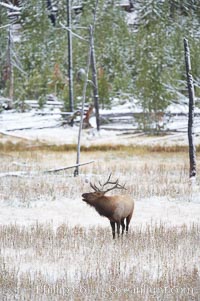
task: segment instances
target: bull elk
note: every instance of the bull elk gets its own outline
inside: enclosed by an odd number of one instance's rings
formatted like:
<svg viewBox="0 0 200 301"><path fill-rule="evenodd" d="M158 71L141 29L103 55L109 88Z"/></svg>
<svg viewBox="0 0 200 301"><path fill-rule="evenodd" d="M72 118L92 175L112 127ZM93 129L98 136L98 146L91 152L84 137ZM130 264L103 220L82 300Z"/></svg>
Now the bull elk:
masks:
<svg viewBox="0 0 200 301"><path fill-rule="evenodd" d="M117 233L119 238L120 232L120 224L122 228L122 236L126 227L126 232L128 233L129 224L132 217L133 212L134 208L134 201L130 196L126 195L120 195L106 196L105 194L110 191L114 189L122 189L122 190L126 189L124 185L120 185L118 180L114 181L109 180L111 179L111 174L110 174L107 181L102 185L99 181L100 189L97 185L90 183L90 185L94 192L86 193L82 194L83 201L89 205L95 208L98 213L102 216L107 217L110 221L110 223L112 230L113 239L115 239L115 226L117 226ZM112 187L106 189L106 185L112 185ZM126 221L126 226L125 225L125 219Z"/></svg>

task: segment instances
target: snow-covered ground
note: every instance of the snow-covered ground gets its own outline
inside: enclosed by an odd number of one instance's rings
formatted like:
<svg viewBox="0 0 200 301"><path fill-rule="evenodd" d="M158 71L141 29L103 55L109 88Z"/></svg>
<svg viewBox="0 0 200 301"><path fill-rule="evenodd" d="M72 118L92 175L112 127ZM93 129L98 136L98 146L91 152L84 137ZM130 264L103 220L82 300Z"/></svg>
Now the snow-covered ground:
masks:
<svg viewBox="0 0 200 301"><path fill-rule="evenodd" d="M75 199L63 198L52 201L46 200L38 200L30 203L28 207L24 207L22 203L15 201L7 203L0 201L0 225L6 225L10 224L29 225L37 223L35 222L44 223L52 223L55 228L64 223L70 226L75 226L77 225L85 227L97 226L110 227L107 219L99 216L92 208L83 203L80 197ZM131 223L131 227L140 226L144 227L148 224L161 223L167 226L179 226L183 224L190 225L194 223L200 224L200 193L198 193L189 201L175 201L167 197L154 197L146 198L136 202L134 215Z"/></svg>
<svg viewBox="0 0 200 301"><path fill-rule="evenodd" d="M53 220L55 225L65 222L73 226L77 224L86 226L93 225L97 225L108 226L107 220L99 216L90 208L81 201L81 197L72 200L66 197L52 201L44 200L39 200L36 202L30 202L28 207L23 207L21 202L13 200L11 191L10 202L5 203L1 197L4 193L0 191L0 224L16 223L23 224L29 224L33 223L37 220L42 223ZM35 111L23 113L13 112L8 112L0 113L0 126L1 142L9 141L16 142L21 138L30 141L39 141L54 144L77 144L78 130L77 124L73 127L61 125L62 120L58 110L56 115L48 112L50 114L40 115ZM161 221L168 225L185 223L189 224L195 222L200 224L200 191L198 187L196 192L191 200L173 200L167 197L151 197L140 200L136 203L136 207L133 224L142 224ZM183 129L183 132L181 132L160 137L149 137L132 133L124 135L122 131L102 130L98 133L95 128L83 130L81 140L84 145L89 146L93 144L132 144L136 145L143 144L152 145L156 144L163 145L185 145L188 143L187 138L187 118L183 116L178 116L171 119L167 125L170 130ZM128 112L138 109L132 104L128 103L118 106L113 110L116 112ZM195 122L196 139L196 143L200 143L200 125L196 118ZM186 111L186 106L181 106L178 110ZM95 126L95 120L93 116L90 121ZM175 107L169 107L170 111L174 111ZM134 129L134 124L129 127ZM103 112L111 113L109 110Z"/></svg>
<svg viewBox="0 0 200 301"><path fill-rule="evenodd" d="M73 127L67 126L62 126L63 120L58 109L53 112L57 114L51 114L53 111L48 111L43 115L39 115L38 112L33 110L25 113L11 112L3 112L0 116L0 133L4 134L1 141L10 139L6 134L25 139L32 140L37 140L52 144L76 144L77 142L79 129L77 125ZM93 144L104 144L108 143L119 144L127 144L168 145L188 145L187 128L187 123L188 121L186 116L177 116L179 115L171 117L170 119L164 117L163 121L165 128L172 132L169 135L156 137L149 137L139 134L134 134L136 127L133 120L126 124L121 123L119 118L117 123L104 126L100 132L96 131L95 117L91 117L90 121L93 127L93 128L83 131L81 140L83 145L89 146ZM101 112L105 114L114 113L122 113L139 112L142 110L133 103L129 102L116 106L112 110L101 110ZM167 111L174 113L182 113L187 114L188 108L186 104L180 105L170 105ZM200 122L198 121L198 117L195 117L195 122L194 126L195 134L195 140L196 144L200 144ZM200 110L196 108L194 112L199 113Z"/></svg>
<svg viewBox="0 0 200 301"><path fill-rule="evenodd" d="M153 288L170 288L167 297L154 292L154 296L170 300L175 299L170 289L177 289L176 300L182 300L182 289L190 287L193 294L183 295L184 300L193 300L199 291L199 247L200 205L200 187L199 179L191 186L188 180L188 161L186 162L187 153L147 153L143 154L119 152L86 152L81 155L81 161L96 160L83 168L79 177L72 177L73 172L47 174L42 172L56 167L73 165L76 152L67 152L30 151L12 152L0 151L0 241L1 257L0 272L5 276L0 286L0 294L11 300L50 300L92 300L97 298L103 300L120 300L130 296L129 300L151 300L152 293L144 296L131 294L133 287L141 287L145 284ZM15 143L22 141L30 146L43 142L50 144L77 144L78 126L61 126L62 120L60 114L52 114L39 115L32 111L27 113L7 112L0 113L0 143L10 142ZM89 182L97 183L106 177L112 171L114 177L120 178L120 183L126 183L127 193L132 195L135 200L135 208L128 237L113 241L109 221L83 202L81 194L90 190ZM134 124L128 124L132 132L117 130L102 130L98 133L95 128L83 130L81 142L86 146L97 144L170 145L187 145L187 118L176 116L166 124L171 130L183 128L183 132L163 136L153 137L134 133ZM200 143L200 128L196 119L196 143ZM128 105L116 108L116 112L131 110ZM113 284L118 290L116 295L110 294ZM123 126L119 120L118 129ZM62 292L67 292L64 299ZM96 122L92 116L91 123Z"/></svg>

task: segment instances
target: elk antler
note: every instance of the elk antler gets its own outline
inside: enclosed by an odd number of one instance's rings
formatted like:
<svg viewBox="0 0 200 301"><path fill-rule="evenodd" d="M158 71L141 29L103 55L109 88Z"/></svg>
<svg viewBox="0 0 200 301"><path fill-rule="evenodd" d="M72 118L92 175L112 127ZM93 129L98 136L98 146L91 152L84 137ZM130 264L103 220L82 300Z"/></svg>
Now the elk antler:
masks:
<svg viewBox="0 0 200 301"><path fill-rule="evenodd" d="M92 189L96 192L101 192L101 191L94 183L93 185L90 181L90 185Z"/></svg>
<svg viewBox="0 0 200 301"><path fill-rule="evenodd" d="M123 185L121 185L120 186L118 178L117 180L113 182L114 181L110 181L112 173L111 172L107 180L104 184L101 184L100 180L99 183L100 187L101 185L101 189L96 186L96 185L91 183L90 181L90 184L91 188L95 190L97 192L101 192L105 194L105 193L114 189L127 189L125 188L125 184ZM113 187L109 188L106 190L102 189L107 185L109 184L114 185Z"/></svg>
<svg viewBox="0 0 200 301"><path fill-rule="evenodd" d="M104 191L104 193L105 193L114 189L125 189L126 191L125 185L126 184L122 185L118 183L118 179L114 182L109 182L106 184L114 184L114 186Z"/></svg>

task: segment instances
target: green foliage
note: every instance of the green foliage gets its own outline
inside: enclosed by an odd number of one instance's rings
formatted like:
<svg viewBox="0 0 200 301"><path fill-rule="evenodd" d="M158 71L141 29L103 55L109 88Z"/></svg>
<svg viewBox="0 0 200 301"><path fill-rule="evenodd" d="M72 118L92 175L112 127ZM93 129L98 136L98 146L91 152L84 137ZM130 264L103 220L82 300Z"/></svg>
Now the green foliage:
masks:
<svg viewBox="0 0 200 301"><path fill-rule="evenodd" d="M64 89L67 84L66 69L66 32L57 27L53 27L49 19L45 1L40 1L33 0L29 1L25 1L23 12L21 17L22 31L23 32L21 40L16 46L18 55L22 64L25 73L23 73L19 70L15 70L15 98L26 99L37 99L41 96L53 93L58 97L63 98Z"/></svg>
<svg viewBox="0 0 200 301"><path fill-rule="evenodd" d="M173 1L165 0L135 0L134 11L137 17L136 26L132 30L127 25L126 20L127 14L116 5L116 1L107 1L99 0L95 30L95 48L97 65L100 103L110 105L110 98L118 93L125 93L134 94L142 106L144 113L156 113L165 110L170 101L179 99L181 94L187 94L185 80L185 71L183 45L183 38L188 37L191 51L192 71L196 84L195 91L196 95L200 96L199 84L200 80L200 68L199 31L200 9L199 0L177 0ZM66 0L57 0L58 12L55 26L53 26L48 16L46 1L40 0L24 0L20 22L22 35L20 43L15 43L14 50L20 62L20 68L14 68L15 88L15 99L44 99L47 94L53 94L64 101L66 109L68 107L67 44L67 31L61 27L61 24L67 25L66 18ZM81 68L86 68L89 43L73 36L74 93L76 99L82 95L83 83L76 81L76 73ZM88 27L93 21L93 14L96 0L83 0L83 12L77 16L72 10L73 31L88 40ZM3 68L6 64L7 54L7 38L8 34L6 29L1 29L0 50L1 75L0 86L0 92L6 96L9 82L3 80ZM1 25L7 24L8 20L6 10L0 6L1 20ZM87 100L91 102L92 88L89 84L87 92Z"/></svg>
<svg viewBox="0 0 200 301"><path fill-rule="evenodd" d="M200 52L197 45L197 40L194 35L198 33L197 19L193 18L196 11L189 6L188 2L180 2L160 1L154 0L148 1L141 1L141 5L138 9L138 29L135 35L135 46L134 51L136 64L135 85L135 91L144 112L149 115L144 115L143 126L147 128L152 126L152 120L156 125L157 119L151 116L156 116L159 111L163 112L172 100L178 100L181 94L187 95L185 79L185 67L183 45L183 37L189 38L192 57L192 66L194 66L192 71L194 78L199 78L199 65L197 61L199 58Z"/></svg>
<svg viewBox="0 0 200 301"><path fill-rule="evenodd" d="M109 90L110 86L109 88L109 82L105 75L102 68L102 72L101 73L100 71L99 73L98 82L99 96L102 106L109 104L109 94L110 96Z"/></svg>
<svg viewBox="0 0 200 301"><path fill-rule="evenodd" d="M132 39L132 35L127 26L125 22L125 16L123 12L117 7L111 3L106 5L104 5L104 9L99 15L96 28L96 40L97 57L99 62L101 62L101 68L103 68L105 73L107 76L109 81L112 85L113 92L124 90L130 92L131 74L129 63L130 57L130 48Z"/></svg>

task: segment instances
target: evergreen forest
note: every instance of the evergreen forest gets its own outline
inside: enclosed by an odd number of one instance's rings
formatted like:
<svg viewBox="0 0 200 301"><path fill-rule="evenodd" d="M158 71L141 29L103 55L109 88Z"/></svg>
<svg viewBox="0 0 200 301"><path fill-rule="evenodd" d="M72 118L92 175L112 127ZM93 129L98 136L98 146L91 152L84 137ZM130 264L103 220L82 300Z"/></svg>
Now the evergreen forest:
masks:
<svg viewBox="0 0 200 301"><path fill-rule="evenodd" d="M142 107L145 112L165 111L166 107L172 102L180 102L187 94L183 41L184 37L188 39L191 53L192 71L196 96L200 97L200 4L198 0L136 0L132 1L133 6L132 11L128 12L120 5L120 1L107 1L99 0L98 5L94 35L99 92L100 106L110 105L113 98L117 97L121 98L134 97ZM14 76L14 98L16 102L28 99L36 99L42 102L48 95L52 94L60 100L63 100L67 109L69 104L68 62L67 18L66 1L23 0L17 2L20 8L20 13L14 21L8 15L8 9L0 5L0 95L7 98L9 93L8 60L10 55L12 60ZM93 21L93 15L96 1L91 0L79 1L82 9L77 10L76 1L71 2L73 42L73 80L75 105L79 102L82 94L83 84L78 78L78 71L86 68L88 49L88 27ZM14 22L20 26L18 37L15 42L14 31L10 42L9 35L9 28L8 24ZM92 95L91 89L87 89L87 102L91 101ZM53 13L53 6L57 8ZM12 49L9 48L12 41Z"/></svg>

